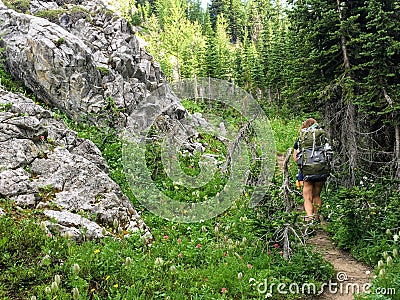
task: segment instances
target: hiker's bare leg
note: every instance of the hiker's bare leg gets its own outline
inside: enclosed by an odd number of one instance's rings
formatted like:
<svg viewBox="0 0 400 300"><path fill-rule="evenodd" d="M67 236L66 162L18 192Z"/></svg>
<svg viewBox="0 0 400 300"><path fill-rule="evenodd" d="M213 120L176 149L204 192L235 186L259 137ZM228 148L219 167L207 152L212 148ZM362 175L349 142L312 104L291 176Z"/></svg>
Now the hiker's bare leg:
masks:
<svg viewBox="0 0 400 300"><path fill-rule="evenodd" d="M315 182L313 185L312 196L313 210L313 214L318 215L319 208L321 207L322 203L320 195L324 184L323 180L322 182Z"/></svg>
<svg viewBox="0 0 400 300"><path fill-rule="evenodd" d="M306 181L304 181L303 189L304 207L307 217L313 215L313 183ZM311 220L311 217L307 218L306 216L305 221L307 221Z"/></svg>

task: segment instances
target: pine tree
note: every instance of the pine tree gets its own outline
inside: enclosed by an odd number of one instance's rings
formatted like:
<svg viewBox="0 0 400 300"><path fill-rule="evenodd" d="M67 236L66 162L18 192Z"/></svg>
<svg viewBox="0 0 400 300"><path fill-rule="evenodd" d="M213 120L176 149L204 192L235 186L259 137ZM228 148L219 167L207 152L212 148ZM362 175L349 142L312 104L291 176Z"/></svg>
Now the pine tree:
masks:
<svg viewBox="0 0 400 300"><path fill-rule="evenodd" d="M399 68L400 62L400 44L399 40L400 32L400 26L398 21L400 16L400 1L383 1L370 0L363 9L365 17L365 25L363 32L360 37L356 42L359 49L358 57L359 63L358 77L360 82L360 91L357 99L357 103L361 110L367 113L371 116L371 123L388 124L386 125L393 128L394 135L388 140L394 140L394 159L396 166L396 177L400 180L400 72ZM386 143L383 141L379 141L381 145Z"/></svg>

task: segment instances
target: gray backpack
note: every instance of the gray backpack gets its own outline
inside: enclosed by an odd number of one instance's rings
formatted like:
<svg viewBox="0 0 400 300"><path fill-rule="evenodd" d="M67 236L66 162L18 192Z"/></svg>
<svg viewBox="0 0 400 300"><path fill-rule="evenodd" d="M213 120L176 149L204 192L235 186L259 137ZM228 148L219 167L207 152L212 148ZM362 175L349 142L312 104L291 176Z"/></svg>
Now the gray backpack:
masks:
<svg viewBox="0 0 400 300"><path fill-rule="evenodd" d="M318 181L326 180L330 173L331 169L330 163L331 163L333 153L329 144L325 130L314 124L313 126L301 130L298 142L299 147L297 157L298 158L297 163L301 172L305 176L305 180Z"/></svg>

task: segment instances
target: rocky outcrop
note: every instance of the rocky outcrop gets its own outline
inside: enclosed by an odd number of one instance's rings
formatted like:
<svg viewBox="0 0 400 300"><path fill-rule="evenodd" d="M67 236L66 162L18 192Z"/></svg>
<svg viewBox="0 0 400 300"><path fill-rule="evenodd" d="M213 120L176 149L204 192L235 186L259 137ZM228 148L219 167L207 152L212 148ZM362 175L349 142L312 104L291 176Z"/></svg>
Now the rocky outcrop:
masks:
<svg viewBox="0 0 400 300"><path fill-rule="evenodd" d="M23 208L32 208L41 209L44 215L57 222L46 221L47 227L51 230L56 228L62 233L71 235L78 240L84 235L88 238L99 238L106 234L112 234L113 230L122 234L140 230L144 236L151 237L149 230L120 188L108 175L108 167L99 150L91 141L79 138L75 132L67 128L61 120L57 120L51 112L36 104L30 99L0 89L0 197L11 200L14 205Z"/></svg>
<svg viewBox="0 0 400 300"><path fill-rule="evenodd" d="M91 1L40 1L36 0L30 1L29 14L24 14L4 6L0 0L0 24L1 42L5 50L5 64L10 73L16 78L24 82L42 101L59 109L75 120L92 122L100 126L124 127L128 116L132 115L139 103L143 102L147 95L166 81L158 63L140 46L133 27L124 19L111 12L101 0ZM182 118L185 112L178 99L171 94L172 101L167 113L174 118Z"/></svg>

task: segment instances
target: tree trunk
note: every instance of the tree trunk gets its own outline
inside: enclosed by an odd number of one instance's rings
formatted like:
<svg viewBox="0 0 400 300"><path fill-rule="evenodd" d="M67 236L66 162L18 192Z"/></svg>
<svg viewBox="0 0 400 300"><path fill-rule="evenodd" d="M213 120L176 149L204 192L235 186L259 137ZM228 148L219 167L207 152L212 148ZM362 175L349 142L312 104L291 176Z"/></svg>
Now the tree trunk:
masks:
<svg viewBox="0 0 400 300"><path fill-rule="evenodd" d="M397 167L396 176L396 177L400 182L400 125L395 125L395 155Z"/></svg>
<svg viewBox="0 0 400 300"><path fill-rule="evenodd" d="M349 168L349 181L346 185L354 186L356 182L355 170L357 169L358 152L357 145L357 139L356 130L357 126L356 121L356 116L357 112L356 107L352 102L351 99L346 99L345 94L347 89L352 87L347 87L345 82L342 88L342 101L346 103L346 107L345 116L342 129L342 135L344 138L344 144L345 150L348 156ZM347 40L345 36L341 34L341 46L345 71L345 76L351 77L351 68L348 55ZM337 5L339 17L340 22L342 23L343 19L341 4L341 0L337 0Z"/></svg>
<svg viewBox="0 0 400 300"><path fill-rule="evenodd" d="M399 123L394 125L395 133L395 140L394 155L396 166L396 179L400 180L400 127ZM383 88L383 94L390 107L393 109L393 101L387 92L385 88ZM396 117L392 119L396 120Z"/></svg>

